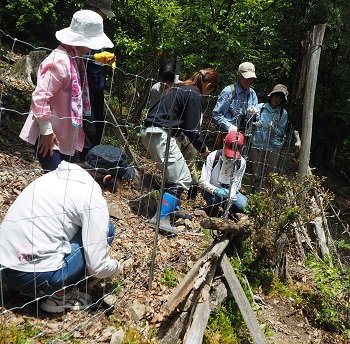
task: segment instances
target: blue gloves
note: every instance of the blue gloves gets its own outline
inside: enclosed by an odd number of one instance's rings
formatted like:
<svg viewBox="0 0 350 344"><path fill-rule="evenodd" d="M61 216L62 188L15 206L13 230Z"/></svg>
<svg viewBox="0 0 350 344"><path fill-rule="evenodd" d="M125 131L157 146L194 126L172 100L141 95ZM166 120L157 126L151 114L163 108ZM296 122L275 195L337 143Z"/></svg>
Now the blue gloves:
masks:
<svg viewBox="0 0 350 344"><path fill-rule="evenodd" d="M227 198L229 195L229 190L225 188L216 188L213 192L213 194L221 198Z"/></svg>

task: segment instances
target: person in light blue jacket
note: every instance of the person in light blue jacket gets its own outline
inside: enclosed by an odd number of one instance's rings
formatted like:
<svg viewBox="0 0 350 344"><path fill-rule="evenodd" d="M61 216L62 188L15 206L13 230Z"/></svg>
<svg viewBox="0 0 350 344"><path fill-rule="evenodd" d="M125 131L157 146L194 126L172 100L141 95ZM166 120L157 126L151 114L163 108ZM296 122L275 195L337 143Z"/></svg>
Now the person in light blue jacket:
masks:
<svg viewBox="0 0 350 344"><path fill-rule="evenodd" d="M262 103L258 104L259 110L255 117L255 121L253 123L254 128L252 140L252 146L250 152L250 159L252 162L252 171L254 176L260 181L264 174L268 174L276 171L278 161L279 153L284 141L285 132L288 120L288 112L281 106L287 101L288 93L287 86L280 84L276 84L269 96L269 101L266 103Z"/></svg>
<svg viewBox="0 0 350 344"><path fill-rule="evenodd" d="M222 145L222 140L227 133L231 131L239 131L244 132L247 125L249 125L251 118L258 112L258 99L256 93L251 87L251 85L256 78L255 67L251 62L244 62L239 65L237 73L237 81L233 84L225 87L220 94L212 114L213 120L219 127L220 133L216 143L220 148Z"/></svg>

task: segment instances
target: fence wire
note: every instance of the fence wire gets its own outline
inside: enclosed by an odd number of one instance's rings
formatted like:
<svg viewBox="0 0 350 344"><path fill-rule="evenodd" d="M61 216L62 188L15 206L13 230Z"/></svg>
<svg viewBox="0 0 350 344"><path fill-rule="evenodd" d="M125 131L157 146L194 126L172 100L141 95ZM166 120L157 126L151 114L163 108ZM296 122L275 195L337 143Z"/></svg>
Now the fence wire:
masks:
<svg viewBox="0 0 350 344"><path fill-rule="evenodd" d="M127 72L117 67L110 75L108 81L108 91L104 98L115 116L113 121L105 108L103 136L103 143L110 143L118 146L126 151L130 146L138 159L129 158L135 168L143 171L140 180L139 193L130 192L128 202L133 208L134 213L143 221L147 221L154 214L155 208L161 206L160 200L154 205L156 199L155 194L161 190L162 177L155 164L147 155L140 139L140 133L149 103L151 88L155 81L152 76L143 76ZM284 141L277 153L277 162L270 164L269 151L261 151L257 159L258 169L258 175L253 174L251 166L252 130L251 123L248 120L245 133L245 145L241 154L247 159L249 168L243 181L243 190L247 192L256 191L262 188L269 172L286 173L290 170L290 156L294 149L293 127L289 126L285 134ZM57 327L51 326L32 335L32 340L42 341L55 343L55 339L48 339L52 333L59 333L74 337L75 333L81 329L85 329L96 326L96 322L101 321L106 318L112 307L127 307L122 300L128 290L123 290L118 296L118 302L109 306L102 306L104 298L108 295L114 295L121 286L111 286L102 291L102 296L97 297L89 308L88 317L86 311L77 311L73 322L71 317L62 316ZM7 290L1 278L4 267L0 267L0 290L1 294L0 315L1 320L0 331L5 343L15 322L14 317L25 309L29 309L30 315L43 320L38 304L48 295L36 295L33 299L25 300ZM11 157L7 157L8 161L0 159L0 177L3 198L7 196L7 201L2 200L4 210L9 208L20 188L41 175L41 170L37 167L29 168L23 165L17 167L11 164ZM12 120L22 123L28 115L28 111L22 112L11 100L9 86L11 75L4 73L7 77L2 77L0 83L0 127L5 121ZM219 131L212 119L211 113L217 99L217 96L208 96L203 99L203 116L202 133L211 151L221 147L216 146L216 141ZM10 42L11 49L7 61L13 61L17 45L24 45L27 49L51 51L45 48L36 47L10 36L0 29L0 42ZM9 194L5 187L12 182L12 178L23 177L23 182L15 194ZM129 280L134 280L134 287L145 291L144 281L138 279L137 271L128 276ZM94 277L86 275L76 284L86 291L89 281ZM195 173L199 176L203 161L198 155L195 160ZM126 253L131 256L140 254L138 248L132 246ZM339 304L344 316L348 319L349 308ZM124 135L125 142L115 135L116 129ZM1 58L7 54L4 46L0 46ZM204 205L197 202L196 208L202 210L206 209ZM147 269L149 262L146 256L142 268ZM146 243L149 248L153 246L149 237ZM158 233L156 232L154 243L158 243ZM159 273L156 265L151 272ZM150 249L145 255L151 256ZM153 210L148 210L153 204ZM3 65L0 69L8 68ZM3 149L0 153L6 153ZM155 264L158 264L154 256Z"/></svg>

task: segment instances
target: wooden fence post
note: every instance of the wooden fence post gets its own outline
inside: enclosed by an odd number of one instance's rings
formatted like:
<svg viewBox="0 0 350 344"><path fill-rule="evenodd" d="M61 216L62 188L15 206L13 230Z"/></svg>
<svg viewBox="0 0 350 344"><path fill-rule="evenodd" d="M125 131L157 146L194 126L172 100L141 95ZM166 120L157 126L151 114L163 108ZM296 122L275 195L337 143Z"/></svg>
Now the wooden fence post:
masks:
<svg viewBox="0 0 350 344"><path fill-rule="evenodd" d="M314 101L317 79L318 69L322 43L326 26L325 24L320 24L313 27L312 42L310 46L310 56L308 68L304 98L303 115L301 147L299 165L299 169L298 171L300 175L307 175L309 167L310 153L312 134L313 113Z"/></svg>

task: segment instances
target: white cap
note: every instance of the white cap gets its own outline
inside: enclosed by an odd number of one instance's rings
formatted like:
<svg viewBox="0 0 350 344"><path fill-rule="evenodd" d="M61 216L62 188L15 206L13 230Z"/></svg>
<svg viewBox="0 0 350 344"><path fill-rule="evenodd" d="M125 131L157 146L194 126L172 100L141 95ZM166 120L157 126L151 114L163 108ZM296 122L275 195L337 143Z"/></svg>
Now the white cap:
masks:
<svg viewBox="0 0 350 344"><path fill-rule="evenodd" d="M238 71L245 79L252 78L257 78L255 72L255 67L252 63L248 62L244 62L239 65Z"/></svg>

